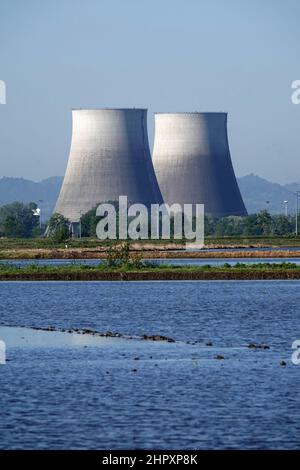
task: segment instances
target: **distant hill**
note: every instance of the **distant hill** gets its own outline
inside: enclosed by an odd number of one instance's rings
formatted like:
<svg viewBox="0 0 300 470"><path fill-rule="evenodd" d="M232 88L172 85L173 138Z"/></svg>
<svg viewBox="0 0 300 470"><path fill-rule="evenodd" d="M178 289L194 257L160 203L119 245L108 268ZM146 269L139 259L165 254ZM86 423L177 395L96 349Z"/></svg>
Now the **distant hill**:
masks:
<svg viewBox="0 0 300 470"><path fill-rule="evenodd" d="M33 181L21 178L6 177L0 178L0 206L16 201L25 202L35 202L42 208L42 218L45 220L51 215L62 184L62 177L55 176L46 179L40 182L33 182Z"/></svg>
<svg viewBox="0 0 300 470"><path fill-rule="evenodd" d="M238 182L248 213L256 213L263 209L268 208L268 212L275 214L284 213L283 201L288 201L288 209L289 213L295 212L296 202L294 193L297 189L300 190L300 183L293 183L285 185L281 185L277 183L272 183L267 180L253 174L251 174L246 176L238 178Z"/></svg>
<svg viewBox="0 0 300 470"><path fill-rule="evenodd" d="M299 191L300 189L300 182L296 182L298 183L291 183L284 185L285 188L290 191L294 193L296 192L294 191Z"/></svg>
<svg viewBox="0 0 300 470"><path fill-rule="evenodd" d="M251 174L237 179L248 213L254 213L267 208L272 214L284 213L283 201L289 201L288 208L290 213L295 213L295 197L294 192L300 189L300 183L293 183L282 185L270 182L253 174ZM52 212L59 193L63 178L59 176L55 176L46 179L40 182L35 182L21 178L4 177L0 179L0 206L9 203L16 201L29 202L36 202L42 209L43 219L48 218Z"/></svg>

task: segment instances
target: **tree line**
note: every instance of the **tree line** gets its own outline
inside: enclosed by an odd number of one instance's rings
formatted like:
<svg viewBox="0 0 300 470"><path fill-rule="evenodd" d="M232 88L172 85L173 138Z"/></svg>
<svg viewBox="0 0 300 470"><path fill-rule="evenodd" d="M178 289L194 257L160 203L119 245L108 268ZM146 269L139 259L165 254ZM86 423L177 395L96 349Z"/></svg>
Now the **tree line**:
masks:
<svg viewBox="0 0 300 470"><path fill-rule="evenodd" d="M205 216L205 236L219 237L263 236L291 236L295 234L295 216L275 215L271 215L267 210L263 210L258 213L242 217L238 216L232 216L219 218L208 215ZM19 238L37 237L44 235L47 228L47 235L59 242L64 240L70 237L70 223L66 218L59 214L53 214L49 220L44 222L40 228L40 220L36 213L37 205L34 203L25 204L20 202L16 202L0 207L0 236ZM96 227L99 219L96 215L96 208L95 208L82 215L77 234L83 237L96 237Z"/></svg>

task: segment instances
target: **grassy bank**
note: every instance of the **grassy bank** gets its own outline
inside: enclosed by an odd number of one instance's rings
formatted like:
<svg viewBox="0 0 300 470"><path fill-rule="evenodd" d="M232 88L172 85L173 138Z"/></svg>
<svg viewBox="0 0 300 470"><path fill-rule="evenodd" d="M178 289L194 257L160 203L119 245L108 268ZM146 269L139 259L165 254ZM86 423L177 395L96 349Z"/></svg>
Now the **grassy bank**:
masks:
<svg viewBox="0 0 300 470"><path fill-rule="evenodd" d="M57 243L46 237L44 238L40 237L30 238L12 238L2 237L0 240L0 251L4 250L35 249L63 249L67 243L69 249L90 249L107 250L109 247L122 242L118 240L114 241L108 240L101 241L96 238L71 238L64 242ZM166 246L175 247L183 247L184 245L181 240L154 240L146 241L144 240L132 241L127 242L136 247L151 245L158 248L163 248Z"/></svg>
<svg viewBox="0 0 300 470"><path fill-rule="evenodd" d="M300 236L269 236L217 237L207 236L205 239L205 246L210 247L270 247L274 246L279 247L298 246L300 249ZM38 237L30 238L14 238L0 237L0 250L11 249L55 249L64 247L66 243L60 243L54 242L49 238ZM105 250L110 246L121 241L101 241L96 238L75 238L70 239L66 242L69 248L101 248ZM184 242L180 240L172 240L145 240L129 241L130 245L136 248L144 248L148 246L154 247L158 249L162 249L166 246L172 248L184 248Z"/></svg>
<svg viewBox="0 0 300 470"><path fill-rule="evenodd" d="M62 280L66 281L87 280L91 281L96 280L108 281L125 280L204 280L218 280L285 279L300 279L300 267L293 263L283 263L279 264L265 263L254 265L239 264L232 266L225 264L221 266L213 266L208 265L198 266L178 266L166 265L162 266L144 265L138 268L128 266L124 266L112 268L104 264L96 266L82 265L54 266L42 266L30 265L18 267L19 266L0 265L0 280Z"/></svg>
<svg viewBox="0 0 300 470"><path fill-rule="evenodd" d="M300 247L298 251L279 250L281 249L264 251L256 250L244 250L229 251L225 249L219 249L214 251L213 248L209 251L188 251L181 249L155 249L145 248L138 250L132 247L130 251L132 255L140 254L143 258L148 259L154 258L161 259L187 258L191 259L224 258L273 258L300 257ZM10 259L12 260L33 259L31 260L44 259L103 259L107 258L107 249L101 248L70 248L40 249L8 249L0 251L0 260Z"/></svg>
<svg viewBox="0 0 300 470"><path fill-rule="evenodd" d="M285 250L278 250L280 248L299 247L299 252L293 252L292 256L300 256L300 238L290 237L262 237L240 238L233 237L213 238L208 237L205 241L205 247L213 251L207 252L200 251L194 252L185 250L185 245L180 241L164 241L160 240L154 241L129 241L130 250L132 253L137 252L142 253L143 258L231 258L244 257L248 258L259 257L275 257L277 258L289 256ZM106 258L108 249L113 246L121 242L101 242L96 239L91 239L87 238L70 240L63 244L53 244L48 238L17 239L9 238L0 238L0 259L98 259ZM265 252L252 250L255 248L265 248L263 247L276 248L276 250ZM233 252L225 251L229 248L235 248L237 251ZM213 249L218 249L218 252L214 252ZM248 251L244 248L252 248ZM238 251L240 247L242 251Z"/></svg>

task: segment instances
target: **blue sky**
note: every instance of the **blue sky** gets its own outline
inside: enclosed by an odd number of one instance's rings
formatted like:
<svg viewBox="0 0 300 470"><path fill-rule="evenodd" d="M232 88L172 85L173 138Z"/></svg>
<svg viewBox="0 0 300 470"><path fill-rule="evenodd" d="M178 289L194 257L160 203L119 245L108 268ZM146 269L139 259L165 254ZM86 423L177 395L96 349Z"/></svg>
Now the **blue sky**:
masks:
<svg viewBox="0 0 300 470"><path fill-rule="evenodd" d="M153 139L153 113L159 111L227 111L229 115L229 139L232 158L237 175L241 176L252 172L276 182L300 181L299 163L300 151L300 107L291 103L291 82L300 78L300 2L296 0L206 0L126 0L0 0L0 79L7 83L7 105L0 105L0 176L21 176L37 180L55 175L63 175L67 162L71 133L71 107L147 107L150 146Z"/></svg>

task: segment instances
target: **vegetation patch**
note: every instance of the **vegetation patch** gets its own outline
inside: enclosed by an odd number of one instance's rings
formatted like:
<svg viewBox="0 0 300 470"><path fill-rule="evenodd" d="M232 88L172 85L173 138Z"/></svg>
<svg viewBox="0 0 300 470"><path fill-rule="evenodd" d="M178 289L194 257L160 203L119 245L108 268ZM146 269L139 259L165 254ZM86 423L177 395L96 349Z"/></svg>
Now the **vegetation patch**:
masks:
<svg viewBox="0 0 300 470"><path fill-rule="evenodd" d="M226 263L219 266L204 265L198 266L188 266L160 265L144 262L138 264L125 262L112 265L107 262L91 265L86 264L80 265L76 264L62 265L18 265L6 263L0 263L0 280L211 280L218 279L222 280L247 279L300 279L300 267L293 263L260 263L251 265L240 263L233 265Z"/></svg>

